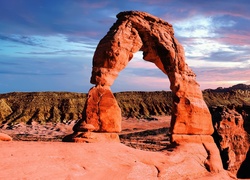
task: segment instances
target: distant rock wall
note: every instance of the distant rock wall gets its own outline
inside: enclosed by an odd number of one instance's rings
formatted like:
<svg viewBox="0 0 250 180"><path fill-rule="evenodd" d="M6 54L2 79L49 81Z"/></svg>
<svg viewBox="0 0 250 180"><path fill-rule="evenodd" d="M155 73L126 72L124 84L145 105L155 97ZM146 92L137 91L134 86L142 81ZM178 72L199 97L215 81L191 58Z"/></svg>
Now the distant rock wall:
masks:
<svg viewBox="0 0 250 180"><path fill-rule="evenodd" d="M236 89L230 90L230 89L226 91L225 90L221 91L213 90L204 90L203 92L203 96L206 103L209 107L214 106L218 106L223 105L225 106L233 104L237 106L241 106L243 105L250 106L250 90L246 90Z"/></svg>
<svg viewBox="0 0 250 180"><path fill-rule="evenodd" d="M172 94L171 92L163 91L156 91L154 92L128 92L114 93L115 96L122 111L122 115L125 117L146 118L152 116L171 115L172 103Z"/></svg>
<svg viewBox="0 0 250 180"><path fill-rule="evenodd" d="M56 92L16 92L14 93L0 94L0 124L7 124L23 122L28 123L35 121L42 123L47 122L57 123L58 122L66 122L70 120L77 120L83 111L87 96L86 93ZM168 91L142 92L130 91L132 92L126 92L114 93L114 94L121 109L123 117L127 117L146 118L152 116L171 115L172 101L172 93ZM250 102L250 91L246 90L238 90L231 92L211 92L203 91L203 94L205 101L209 107L234 104L237 106L237 110L241 112L243 108L249 115L250 113ZM250 122L250 114L245 122L248 126L248 121ZM250 133L250 127L247 131ZM241 104L245 104L244 108Z"/></svg>
<svg viewBox="0 0 250 180"><path fill-rule="evenodd" d="M16 93L0 94L0 124L15 124L21 122L31 124L32 121L40 122L41 123L50 122L54 123L61 122L66 122L66 121L79 119L83 110L86 98L86 94L80 93L56 92L27 92L29 93L21 92L14 92Z"/></svg>

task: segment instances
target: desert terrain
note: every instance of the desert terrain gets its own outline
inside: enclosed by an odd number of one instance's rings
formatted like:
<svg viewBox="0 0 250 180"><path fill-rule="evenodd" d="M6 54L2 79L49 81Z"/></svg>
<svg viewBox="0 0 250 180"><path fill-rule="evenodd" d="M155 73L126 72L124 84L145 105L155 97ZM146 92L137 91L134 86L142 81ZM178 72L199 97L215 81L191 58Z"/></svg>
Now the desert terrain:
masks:
<svg viewBox="0 0 250 180"><path fill-rule="evenodd" d="M160 101L157 105L157 101L162 100L157 95L166 92L156 93L157 98L153 99L154 95L149 96L141 95L145 93L132 93L132 97L127 91L124 98L119 93L118 102L122 105L122 99L127 98L126 107L133 110L134 117L125 110L121 113L128 115L122 117L122 130L119 134L121 143L99 143L95 144L77 143L69 143L61 142L64 136L73 133L72 128L78 120L63 120L56 122L52 120L47 122L33 119L29 122L11 121L2 122L0 132L10 135L14 140L10 142L1 142L0 157L1 158L0 165L5 171L1 172L0 179L45 179L49 178L58 179L101 179L109 177L109 179L210 179L226 179L235 177L226 171L222 171L218 174L210 174L203 165L205 158L200 146L190 144L190 147L175 147L170 145L169 129L171 117L165 110L164 115L158 115L164 111L158 108L154 111L150 111L150 104L148 99L156 103L151 103L156 107L160 105L164 108L164 104ZM205 92L205 99L210 99L212 102L207 102L213 105L215 101L212 97L216 97L220 103L234 101L242 101L237 93L247 94L239 89L234 93L226 91L219 94L212 91ZM24 107L24 111L32 113L34 108L31 100L23 100L30 101L23 106L20 102L19 106ZM149 109L140 110L135 102L147 102ZM2 98L2 102L6 102L13 108L9 102L13 97L9 96L6 99ZM249 132L249 124L247 120L245 123L245 129ZM127 103L131 100L127 97L137 98L137 101L133 100L133 103ZM187 153L193 147L193 154ZM37 109L43 109L42 105L37 107ZM190 171L179 171L184 168ZM206 93L209 94L210 98L206 98ZM36 102L36 96L31 98ZM144 112L151 112L151 114L144 114ZM189 170L190 164L194 167ZM65 111L68 109L61 106ZM30 116L27 112L23 114ZM4 94L2 96L6 97L8 95ZM159 113L155 117L154 113ZM245 163L247 168L249 163ZM48 93L48 99L51 93ZM170 107L168 103L166 107ZM197 158L197 154L201 154ZM233 96L237 94L238 97Z"/></svg>
<svg viewBox="0 0 250 180"><path fill-rule="evenodd" d="M139 179L161 179L166 180L181 179L185 180L194 179L226 179L249 178L249 137L250 85L240 84L227 88L208 89L202 92L194 72L185 61L185 52L184 48L175 37L173 26L162 19L145 12L135 11L123 11L116 15L117 19L104 37L100 40L93 55L90 82L93 86L89 89L88 93L52 92L14 92L0 95L0 164L1 170L0 179ZM143 51L143 59L154 64L169 78L171 92L162 91L150 92L125 92L113 94L111 87L120 72L126 67L133 56L137 51Z"/></svg>
<svg viewBox="0 0 250 180"><path fill-rule="evenodd" d="M171 116L154 116L149 119L127 118L123 117L122 122L122 130L119 135L121 142L133 148L151 151L159 151L165 148L169 143L169 137L167 136L170 125ZM61 142L64 136L73 133L73 127L77 121L76 120L66 123L51 123L41 124L34 122L29 125L22 123L12 126L3 125L0 132L10 135L14 141L42 141L57 142Z"/></svg>

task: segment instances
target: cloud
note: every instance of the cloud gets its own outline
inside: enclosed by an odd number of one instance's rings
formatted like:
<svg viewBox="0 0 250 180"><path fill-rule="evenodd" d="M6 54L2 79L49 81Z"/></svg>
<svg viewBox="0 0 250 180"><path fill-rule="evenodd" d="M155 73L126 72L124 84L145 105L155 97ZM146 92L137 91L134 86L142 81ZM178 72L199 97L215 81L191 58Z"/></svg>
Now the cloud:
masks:
<svg viewBox="0 0 250 180"><path fill-rule="evenodd" d="M0 60L0 72L1 76L0 81L0 87L1 85L0 93L15 91L62 91L83 92L87 92L91 86L89 82L91 73L91 62L86 62L82 59L76 57L68 59L64 57L65 58L40 58L36 59L28 58L4 57L5 60Z"/></svg>
<svg viewBox="0 0 250 180"><path fill-rule="evenodd" d="M79 0L43 1L21 0L16 1L0 0L0 30L1 56L0 65L1 76L0 85L11 91L11 87L18 90L17 84L21 82L31 89L67 89L72 90L86 88L90 85L89 81L92 65L92 58L96 47L100 39L105 35L116 19L116 14L125 10L136 10L145 11L159 17L173 24L176 37L185 48L187 64L195 71L200 82L205 85L222 84L237 82L244 82L249 83L249 78L245 79L249 72L250 28L250 3L245 0L230 0L226 2L220 1L206 1L199 3L195 0L186 1L180 0L141 0L117 1ZM135 54L135 57L121 73L117 80L121 84L113 86L114 90L123 88L128 90L132 89L145 90L150 89L161 90L168 83L168 79L154 64L142 60L142 55ZM234 77L230 79L230 72Z"/></svg>
<svg viewBox="0 0 250 180"><path fill-rule="evenodd" d="M237 66L228 68L229 67L221 67L215 68L217 67L209 68L192 68L197 75L197 80L201 85L202 89L215 88L219 86L228 87L234 85L234 84L243 83L249 84L250 70L249 71L250 65L249 63L247 68L237 68Z"/></svg>
<svg viewBox="0 0 250 180"><path fill-rule="evenodd" d="M12 35L8 36L0 34L0 40L5 41L7 41L21 44L25 45L34 46L39 46L42 45L35 40L35 39L28 36L18 35Z"/></svg>
<svg viewBox="0 0 250 180"><path fill-rule="evenodd" d="M86 57L90 58L92 57L96 47L96 44L92 41L88 39L79 42L69 41L68 38L62 35L54 36L28 36L25 38L23 38L17 35L11 35L13 36L6 38L8 37L1 38L4 36L0 36L0 42L1 40L2 48L6 51L4 51L3 55L14 56L20 56L24 57L31 56L42 57L47 56L51 57L52 55L55 56L73 56Z"/></svg>
<svg viewBox="0 0 250 180"><path fill-rule="evenodd" d="M23 72L19 71L21 72L13 71L0 71L0 74L15 75L20 75L31 76L29 75L36 76L42 76L40 75L45 76L59 76L66 75L66 73L58 73L54 72L56 73L51 72L53 73L49 73L33 72Z"/></svg>

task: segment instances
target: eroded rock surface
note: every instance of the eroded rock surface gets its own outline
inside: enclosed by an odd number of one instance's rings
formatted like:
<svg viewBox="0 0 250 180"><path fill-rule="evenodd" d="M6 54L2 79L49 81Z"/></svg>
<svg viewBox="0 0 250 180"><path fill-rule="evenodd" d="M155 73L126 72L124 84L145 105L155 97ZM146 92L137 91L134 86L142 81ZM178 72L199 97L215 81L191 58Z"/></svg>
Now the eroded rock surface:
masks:
<svg viewBox="0 0 250 180"><path fill-rule="evenodd" d="M95 131L104 132L120 132L121 130L121 119L122 121L121 111L115 98L109 87L97 86L92 88L91 88L88 94L87 100L86 103L85 115L84 119L87 124L91 124L95 127Z"/></svg>
<svg viewBox="0 0 250 180"><path fill-rule="evenodd" d="M224 168L229 171L235 175L236 175L242 163L245 159L249 148L248 134L247 133L244 129L243 127L244 121L241 114L238 113L233 107L229 108L223 107L218 107L213 114L213 120L215 129L215 133L214 136L218 146L220 150Z"/></svg>
<svg viewBox="0 0 250 180"><path fill-rule="evenodd" d="M0 165L3 169L0 174L0 179L48 179L48 177L52 179L111 179L128 180L126 179L140 180L144 179L149 180L186 180L190 179L195 180L232 180L225 171L218 173L211 173L207 171L203 164L206 158L206 152L201 144L187 144L179 146L172 152L150 152L133 149L126 146L120 143L92 143L86 144L72 143L28 142L20 141L18 142L10 142L6 143L0 142L1 151L0 156Z"/></svg>
<svg viewBox="0 0 250 180"><path fill-rule="evenodd" d="M9 116L12 112L12 110L7 104L4 99L0 99L0 120L3 119L4 119Z"/></svg>
<svg viewBox="0 0 250 180"><path fill-rule="evenodd" d="M168 76L171 84L171 88L173 95L173 106L171 130L173 134L198 134L211 135L213 131L211 116L202 96L202 93L198 84L195 79L196 75L194 73L185 62L184 50L177 40L174 36L174 31L172 25L159 18L143 12L133 11L125 11L127 12L122 12L117 15L117 20L103 39L99 42L93 58L93 66L91 79L91 83L97 86L111 86L118 75L120 71L124 69L132 58L134 53L138 51L143 51L143 59L150 62L154 63L162 72ZM91 104L86 105L91 107Z"/></svg>
<svg viewBox="0 0 250 180"><path fill-rule="evenodd" d="M127 65L132 58L134 53L138 51L143 51L143 59L150 62L154 63L163 73L167 75L170 81L173 98L173 103L171 125L172 143L178 145L183 145L193 143L200 147L205 155L204 160L202 164L208 171L217 173L223 171L222 163L219 158L219 152L211 136L213 129L212 121L210 113L203 99L199 84L195 80L196 75L194 73L185 62L184 48L178 42L174 35L174 31L171 25L159 18L143 12L132 11L118 13L116 23L112 26L107 34L99 43L96 49L93 59L93 66L92 70L91 83L96 85L89 92L85 108L85 113L82 120L74 128L74 134L67 136L75 142L87 142L92 139L96 139L96 137L92 137L92 132L80 132L80 128L84 123L92 124L97 132L105 134L120 131L121 127L119 126L121 117L121 112L113 95L109 87L111 86L118 75ZM180 178L180 173L175 175Z"/></svg>
<svg viewBox="0 0 250 180"><path fill-rule="evenodd" d="M38 122L42 124L49 122L56 123L64 122L64 123L68 122L72 120L77 120L81 114L83 110L87 95L82 93L58 92L12 92L14 93L0 94L0 125L5 124L12 125L20 123L32 124L32 122Z"/></svg>

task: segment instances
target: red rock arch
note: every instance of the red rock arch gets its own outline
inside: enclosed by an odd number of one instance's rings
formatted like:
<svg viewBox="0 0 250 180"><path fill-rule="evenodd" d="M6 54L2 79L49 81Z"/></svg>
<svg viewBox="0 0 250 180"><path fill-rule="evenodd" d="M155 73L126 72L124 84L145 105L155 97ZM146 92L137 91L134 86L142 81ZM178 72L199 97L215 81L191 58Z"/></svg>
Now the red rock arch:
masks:
<svg viewBox="0 0 250 180"><path fill-rule="evenodd" d="M195 73L191 70L185 62L185 56L183 47L179 44L178 40L174 37L174 31L171 25L159 18L143 12L133 11L125 11L127 12L122 12L117 15L117 20L97 46L93 59L93 65L91 83L96 85L96 87L106 87L106 89L111 86L118 75L126 66L132 58L134 53L138 51L143 51L143 59L155 63L160 70L167 75L170 81L170 85L173 95L173 105L171 125L171 131L173 134L190 135L211 135L213 131L211 116L207 107L204 101L200 87L195 78L196 77Z"/></svg>

